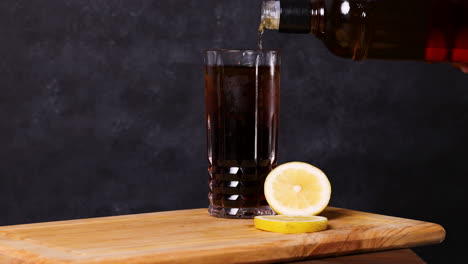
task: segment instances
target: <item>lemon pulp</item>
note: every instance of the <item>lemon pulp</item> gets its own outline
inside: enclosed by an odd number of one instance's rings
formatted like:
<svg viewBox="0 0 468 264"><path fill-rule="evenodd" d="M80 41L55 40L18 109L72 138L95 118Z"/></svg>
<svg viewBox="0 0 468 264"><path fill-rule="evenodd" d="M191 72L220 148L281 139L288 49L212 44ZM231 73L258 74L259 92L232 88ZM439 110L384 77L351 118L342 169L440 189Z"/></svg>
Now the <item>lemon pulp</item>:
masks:
<svg viewBox="0 0 468 264"><path fill-rule="evenodd" d="M265 181L265 196L272 209L281 215L296 216L308 216L317 215L325 209L329 202L331 194L331 188L330 183L326 175L319 169L309 164L300 162L290 162L282 165L274 169L267 177Z"/></svg>

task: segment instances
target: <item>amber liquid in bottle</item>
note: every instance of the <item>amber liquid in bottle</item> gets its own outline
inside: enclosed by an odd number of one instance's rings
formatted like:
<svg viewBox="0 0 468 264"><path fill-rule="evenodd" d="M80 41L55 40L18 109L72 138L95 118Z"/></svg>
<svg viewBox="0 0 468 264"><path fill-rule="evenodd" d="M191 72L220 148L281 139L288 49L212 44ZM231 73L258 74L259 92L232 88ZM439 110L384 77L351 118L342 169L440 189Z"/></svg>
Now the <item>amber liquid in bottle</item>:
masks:
<svg viewBox="0 0 468 264"><path fill-rule="evenodd" d="M468 62L468 1L464 0L283 0L279 1L266 1L270 3L275 2L281 7L275 14L281 13L278 17L271 16L264 3L263 17L262 22L268 28L288 33L312 33L322 40L330 51L339 56L357 60L370 59L415 60L423 60L431 62ZM277 18L279 23L272 23Z"/></svg>

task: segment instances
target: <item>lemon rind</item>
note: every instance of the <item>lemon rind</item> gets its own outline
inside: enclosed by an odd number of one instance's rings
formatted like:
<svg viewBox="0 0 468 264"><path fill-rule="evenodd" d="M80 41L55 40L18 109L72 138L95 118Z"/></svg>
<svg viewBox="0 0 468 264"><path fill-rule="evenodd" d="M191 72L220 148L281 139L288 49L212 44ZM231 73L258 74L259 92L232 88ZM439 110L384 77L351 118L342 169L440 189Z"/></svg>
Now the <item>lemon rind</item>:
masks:
<svg viewBox="0 0 468 264"><path fill-rule="evenodd" d="M254 220L255 227L258 229L271 232L289 234L309 233L322 231L327 229L328 223L328 219L324 217L318 216L314 216L318 219L306 221L292 221L278 220L274 220L270 218L266 218L257 216Z"/></svg>

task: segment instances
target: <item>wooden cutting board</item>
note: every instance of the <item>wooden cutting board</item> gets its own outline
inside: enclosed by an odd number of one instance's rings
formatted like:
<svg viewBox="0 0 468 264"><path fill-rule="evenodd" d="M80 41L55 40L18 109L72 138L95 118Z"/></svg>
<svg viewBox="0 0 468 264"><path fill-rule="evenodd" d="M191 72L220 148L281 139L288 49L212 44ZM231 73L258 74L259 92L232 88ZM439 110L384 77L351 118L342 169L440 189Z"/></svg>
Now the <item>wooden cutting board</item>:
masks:
<svg viewBox="0 0 468 264"><path fill-rule="evenodd" d="M67 221L0 227L0 263L22 263L47 264L72 263L101 264L136 263L140 264L155 263L237 263L258 262L267 263L296 260L312 257L334 256L362 252L368 252L433 244L442 242L445 237L445 230L437 224L329 207L322 215L329 217L329 229L318 233L300 234L280 234L261 231L254 228L252 220L234 220L214 218L207 214L207 209L198 209Z"/></svg>

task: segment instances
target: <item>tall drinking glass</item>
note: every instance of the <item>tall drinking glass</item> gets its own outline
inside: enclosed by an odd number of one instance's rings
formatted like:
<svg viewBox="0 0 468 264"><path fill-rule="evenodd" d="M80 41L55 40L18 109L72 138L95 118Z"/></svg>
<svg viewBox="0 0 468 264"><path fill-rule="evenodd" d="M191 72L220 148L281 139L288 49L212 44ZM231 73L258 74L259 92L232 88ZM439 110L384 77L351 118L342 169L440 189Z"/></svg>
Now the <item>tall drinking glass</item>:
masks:
<svg viewBox="0 0 468 264"><path fill-rule="evenodd" d="M278 147L278 130L280 83L280 56L278 51L270 50L208 50L205 55L205 92L206 104L209 187L209 212L212 216L228 218L252 218L257 215L268 215L274 213L267 203L264 194L264 181L269 172L276 166Z"/></svg>

